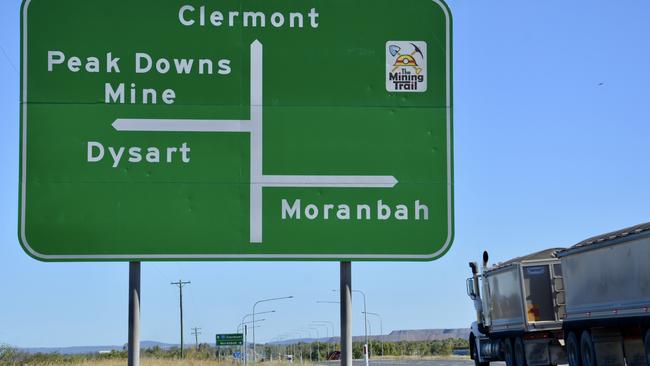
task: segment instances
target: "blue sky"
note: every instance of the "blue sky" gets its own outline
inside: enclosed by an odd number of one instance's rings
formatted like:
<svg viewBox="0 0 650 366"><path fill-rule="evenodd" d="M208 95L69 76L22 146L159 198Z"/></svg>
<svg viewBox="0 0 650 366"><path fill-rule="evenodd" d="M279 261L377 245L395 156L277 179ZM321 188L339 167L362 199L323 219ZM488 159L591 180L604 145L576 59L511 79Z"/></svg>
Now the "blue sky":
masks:
<svg viewBox="0 0 650 366"><path fill-rule="evenodd" d="M454 17L455 161L456 240L448 255L432 263L353 263L353 287L366 291L369 311L382 313L385 333L397 329L465 327L472 321L473 311L464 289L468 260L478 260L482 250L487 248L495 262L548 247L571 245L588 236L650 220L650 170L648 166L650 126L650 2L639 0L613 2L596 0L564 1L448 1ZM16 238L18 170L19 1L0 1L0 260L0 276L3 280L0 302L0 342L21 346L55 346L126 343L128 265L124 263L40 263L25 255ZM261 342L316 320L334 320L338 334L338 306L315 301L337 299L331 289L338 287L338 263L173 263L144 263L142 270L142 339L178 342L178 290L168 282L180 279L193 281L185 290L185 336L190 339L190 326L202 327L201 341L211 342L216 332L234 332L239 319L261 298L294 295L295 299L259 306L259 310L276 309L257 333ZM354 297L354 334L363 333L362 299Z"/></svg>

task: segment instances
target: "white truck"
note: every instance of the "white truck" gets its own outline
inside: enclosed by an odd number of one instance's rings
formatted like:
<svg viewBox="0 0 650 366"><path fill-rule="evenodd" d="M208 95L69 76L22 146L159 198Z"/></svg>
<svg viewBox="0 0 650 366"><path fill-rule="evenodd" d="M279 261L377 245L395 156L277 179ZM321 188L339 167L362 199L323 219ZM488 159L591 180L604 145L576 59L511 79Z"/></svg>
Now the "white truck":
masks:
<svg viewBox="0 0 650 366"><path fill-rule="evenodd" d="M473 276L467 280L467 293L474 302L477 313L477 321L473 323L469 337L471 356L477 366L486 366L492 361L505 361L507 365L525 366L554 365L569 362L570 366L650 366L650 222L587 239L566 249L553 248L488 267L488 255L484 253L482 269L480 273L476 263L470 263Z"/></svg>

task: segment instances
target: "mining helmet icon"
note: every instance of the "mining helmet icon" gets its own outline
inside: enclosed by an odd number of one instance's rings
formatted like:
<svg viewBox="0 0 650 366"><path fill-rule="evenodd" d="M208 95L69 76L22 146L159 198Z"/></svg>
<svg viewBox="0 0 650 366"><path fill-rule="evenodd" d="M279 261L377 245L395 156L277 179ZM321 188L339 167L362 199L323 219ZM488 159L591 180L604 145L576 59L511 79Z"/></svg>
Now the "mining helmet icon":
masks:
<svg viewBox="0 0 650 366"><path fill-rule="evenodd" d="M395 59L393 72L401 67L412 67L416 70L416 74L420 74L423 69L419 67L414 55L418 53L423 57L422 51L414 44L410 43L413 47L413 52L401 54L401 47L394 45L389 45L389 51L392 56L397 56L397 58Z"/></svg>
<svg viewBox="0 0 650 366"><path fill-rule="evenodd" d="M398 56L394 65L395 66L418 66L416 61L414 57L410 55L406 54L407 55L402 55Z"/></svg>

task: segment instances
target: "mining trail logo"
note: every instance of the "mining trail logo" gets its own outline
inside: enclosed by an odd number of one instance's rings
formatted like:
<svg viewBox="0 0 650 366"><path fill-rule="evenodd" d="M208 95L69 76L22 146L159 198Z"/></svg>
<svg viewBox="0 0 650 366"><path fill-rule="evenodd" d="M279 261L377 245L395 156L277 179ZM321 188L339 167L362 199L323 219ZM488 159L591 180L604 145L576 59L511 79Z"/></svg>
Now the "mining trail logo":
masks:
<svg viewBox="0 0 650 366"><path fill-rule="evenodd" d="M388 41L386 44L386 90L390 92L425 92L427 89L427 74L426 70L427 62L426 56L427 48L426 42L422 41Z"/></svg>

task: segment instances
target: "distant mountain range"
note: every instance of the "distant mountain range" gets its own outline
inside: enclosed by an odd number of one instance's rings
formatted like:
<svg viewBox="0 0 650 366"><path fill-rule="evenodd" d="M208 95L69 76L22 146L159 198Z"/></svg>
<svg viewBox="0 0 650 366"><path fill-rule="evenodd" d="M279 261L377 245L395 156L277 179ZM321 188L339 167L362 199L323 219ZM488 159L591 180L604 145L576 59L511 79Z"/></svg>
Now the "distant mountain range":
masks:
<svg viewBox="0 0 650 366"><path fill-rule="evenodd" d="M395 330L384 336L378 335L369 336L369 339L378 340L383 340L388 342L411 341L426 341L459 338L467 338L470 331L468 328L451 328L449 329L431 329L409 330ZM321 342L338 342L340 337L331 337L329 338L311 338L289 339L276 342L270 342L270 344L289 344L298 342L309 343L318 341ZM362 341L365 336L354 336L352 341Z"/></svg>
<svg viewBox="0 0 650 366"><path fill-rule="evenodd" d="M81 354L91 354L103 352L118 351L124 349L125 346L109 345L104 346L82 346L60 347L45 347L25 348L21 348L21 350L29 353L56 353L68 355ZM157 346L163 349L178 347L180 345L164 343L153 341L140 341L141 349L149 349Z"/></svg>
<svg viewBox="0 0 650 366"><path fill-rule="evenodd" d="M409 330L396 330L384 336L376 335L368 336L374 340L381 340L393 342L402 341L426 341L457 338L467 338L470 329L464 328L453 328L451 329L431 329ZM90 354L104 352L109 352L115 350L122 350L125 346L109 345L104 346L88 346L54 347L20 348L23 352L35 353L83 354ZM325 343L334 342L338 342L339 337L332 337L328 338L308 338L290 339L277 342L268 342L272 344L311 343L316 341ZM149 349L157 346L163 349L168 349L180 346L177 344L172 344L153 341L141 341L141 349ZM352 341L362 341L364 336L354 336Z"/></svg>

